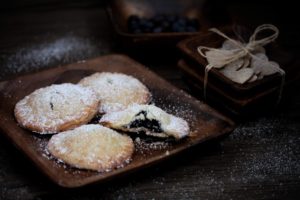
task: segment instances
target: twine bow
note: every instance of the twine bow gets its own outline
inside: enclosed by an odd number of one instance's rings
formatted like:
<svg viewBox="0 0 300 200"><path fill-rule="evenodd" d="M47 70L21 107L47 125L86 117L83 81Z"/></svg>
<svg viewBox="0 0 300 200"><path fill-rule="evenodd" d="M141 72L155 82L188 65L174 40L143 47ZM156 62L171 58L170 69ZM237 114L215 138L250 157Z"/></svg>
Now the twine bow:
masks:
<svg viewBox="0 0 300 200"><path fill-rule="evenodd" d="M253 51L259 47L261 47L273 41L278 37L279 33L278 28L273 25L269 24L264 24L257 27L252 35L249 40L248 44L243 44L229 37L216 28L208 29L211 31L216 33L224 38L225 38L232 42L237 48L231 50L212 48L203 46L199 46L197 49L201 56L205 57L209 64L205 67L204 88L204 98L206 98L206 90L208 78L208 72L213 68L221 68L230 63L236 60L244 57L250 55L252 58L261 59L251 53ZM273 34L267 37L257 40L257 35L264 30L270 30L274 32ZM282 90L284 83L285 72L280 68L278 68L278 72L282 74L283 77L280 89L279 99L280 101Z"/></svg>

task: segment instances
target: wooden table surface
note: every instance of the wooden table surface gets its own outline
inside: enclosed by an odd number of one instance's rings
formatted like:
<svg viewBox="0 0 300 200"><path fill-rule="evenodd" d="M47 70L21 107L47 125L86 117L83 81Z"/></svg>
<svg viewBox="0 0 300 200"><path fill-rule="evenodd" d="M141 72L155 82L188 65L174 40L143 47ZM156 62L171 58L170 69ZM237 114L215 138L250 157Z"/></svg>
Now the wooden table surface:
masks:
<svg viewBox="0 0 300 200"><path fill-rule="evenodd" d="M300 199L300 86L299 82L293 84L285 93L279 108L269 113L238 121L238 126L231 134L199 145L184 152L164 162L138 172L101 184L75 189L65 189L57 186L51 182L0 133L0 199L55 199L59 198L70 199L220 199ZM61 1L49 0L41 2L33 1L12 1L4 3L0 8L0 80L5 80L21 74L70 63L111 53L121 53L128 54L173 84L195 95L183 80L179 71L176 67L177 53L168 57L166 52L158 53L129 53L129 49L119 46L114 37L114 31L105 12L104 5L101 1L79 1L71 0ZM283 29L280 42L287 51L287 57L293 60L293 65L299 65L298 55L299 39L293 36L299 36L299 27L291 22L287 23L275 17L271 17L261 11L269 7L265 4L258 8L254 6L250 7L257 10L256 15L251 22L251 13L244 12L252 2L243 7L230 1L232 5L225 8L240 18L234 18L255 23L274 21Z"/></svg>

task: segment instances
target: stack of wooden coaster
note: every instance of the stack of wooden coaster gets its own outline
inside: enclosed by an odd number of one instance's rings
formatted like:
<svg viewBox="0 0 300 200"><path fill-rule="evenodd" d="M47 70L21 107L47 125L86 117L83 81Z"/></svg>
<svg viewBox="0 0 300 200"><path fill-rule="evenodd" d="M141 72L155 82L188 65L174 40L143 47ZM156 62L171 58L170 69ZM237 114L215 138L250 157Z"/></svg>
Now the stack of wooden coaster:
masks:
<svg viewBox="0 0 300 200"><path fill-rule="evenodd" d="M272 43L263 48L261 48L254 52L255 57L250 58L246 56L242 59L239 59L221 68L212 68L209 73L206 89L206 101L237 115L249 115L265 109L274 108L277 104L280 94L281 86L283 78L282 74L273 69L280 67L285 71L288 64L289 60L272 56L273 51L277 54L281 51L276 44ZM178 62L178 66L181 70L188 83L194 88L199 96L203 96L205 73L205 67L209 64L206 58L200 55L197 49L201 46L224 49L230 49L235 48L228 40L215 33L201 33L198 36L186 39L178 43L178 47L182 54L183 59ZM227 28L222 31L231 38L237 39L238 38L231 29ZM236 75L231 73L234 68ZM267 64L270 68L263 66Z"/></svg>

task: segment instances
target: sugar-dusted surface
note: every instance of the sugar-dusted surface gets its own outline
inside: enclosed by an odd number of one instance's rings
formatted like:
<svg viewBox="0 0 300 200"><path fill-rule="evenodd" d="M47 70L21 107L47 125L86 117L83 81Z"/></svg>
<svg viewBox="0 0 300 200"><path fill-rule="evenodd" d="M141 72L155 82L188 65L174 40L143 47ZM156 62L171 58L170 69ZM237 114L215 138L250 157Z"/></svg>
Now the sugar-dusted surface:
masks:
<svg viewBox="0 0 300 200"><path fill-rule="evenodd" d="M91 90L80 86L68 83L58 85L53 85L35 90L35 91L25 97L16 104L15 113L16 118L21 126L42 134L53 133L73 128L87 122L96 114L96 110L99 103L95 93Z"/></svg>
<svg viewBox="0 0 300 200"><path fill-rule="evenodd" d="M68 33L63 35L59 38L52 41L52 43L42 43L38 45L32 46L22 47L17 51L7 57L4 62L0 63L2 73L0 74L0 78L6 78L2 74L13 73L27 72L40 69L43 66L51 65L55 64L55 60L60 60L64 63L68 63L74 61L69 55L72 54L72 55L76 54L77 60L83 59L87 57L96 56L92 53L96 50L100 50L102 44L97 44L93 38L87 38L76 36L75 37L72 33ZM1 54L0 59L1 61Z"/></svg>
<svg viewBox="0 0 300 200"><path fill-rule="evenodd" d="M123 166L131 160L131 157L134 150L134 145L132 140L128 136L122 135L108 128L94 124L90 124L81 126L73 130L60 133L51 137L46 149L57 159L77 168L95 170L101 172L110 171L116 168Z"/></svg>
<svg viewBox="0 0 300 200"><path fill-rule="evenodd" d="M92 76L85 77L77 84L94 90L101 103L99 107L99 113L108 113L116 111L122 110L133 104L147 104L151 99L151 95L149 91L146 86L137 79L132 76L120 73L101 72L103 73L97 73L90 75Z"/></svg>
<svg viewBox="0 0 300 200"><path fill-rule="evenodd" d="M233 132L229 137L227 141L222 142L222 145L226 145L226 142L231 143L234 141L248 146L253 145L260 145L265 146L263 154L249 151L244 151L244 149L241 145L239 148L240 155L233 160L232 173L234 173L237 169L234 163L237 163L243 167L242 176L244 180L249 182L256 181L262 184L264 181L271 182L280 182L281 180L276 177L273 177L272 174L276 174L278 176L282 176L296 173L300 179L300 165L299 161L300 149L299 145L300 137L297 133L296 127L289 127L289 120L282 117L280 115L268 118L264 117L245 123ZM290 134L287 133L288 130Z"/></svg>

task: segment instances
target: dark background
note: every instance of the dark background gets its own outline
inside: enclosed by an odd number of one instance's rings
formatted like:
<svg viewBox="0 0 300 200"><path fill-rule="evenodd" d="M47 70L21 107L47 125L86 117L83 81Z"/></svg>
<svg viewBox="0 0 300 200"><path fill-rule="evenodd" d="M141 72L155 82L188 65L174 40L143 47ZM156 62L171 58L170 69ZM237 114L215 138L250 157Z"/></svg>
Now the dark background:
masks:
<svg viewBox="0 0 300 200"><path fill-rule="evenodd" d="M125 177L105 183L74 190L60 188L52 183L43 175L1 134L0 139L0 199L55 199L59 198L72 199L299 199L300 187L300 96L299 91L300 85L298 80L285 91L283 99L279 107L271 112L247 119L239 120L236 130L228 136L204 143L181 154L165 162ZM119 46L115 39L112 27L105 11L105 1L50 0L38 1L34 0L18 1L1 2L0 11L0 80L5 80L20 74L33 72L39 70L91 58L110 53L123 53L128 54L129 49ZM273 23L281 30L278 42L282 49L286 52L285 57L290 60L292 65L299 66L299 52L300 42L299 37L298 8L293 1L221 1L211 0L205 2L203 11L208 20L216 25L232 22L254 27L263 23ZM139 61L175 85L195 95L182 79L179 71L176 67L177 57L164 52L157 51L146 54L136 54L130 50L130 56Z"/></svg>

